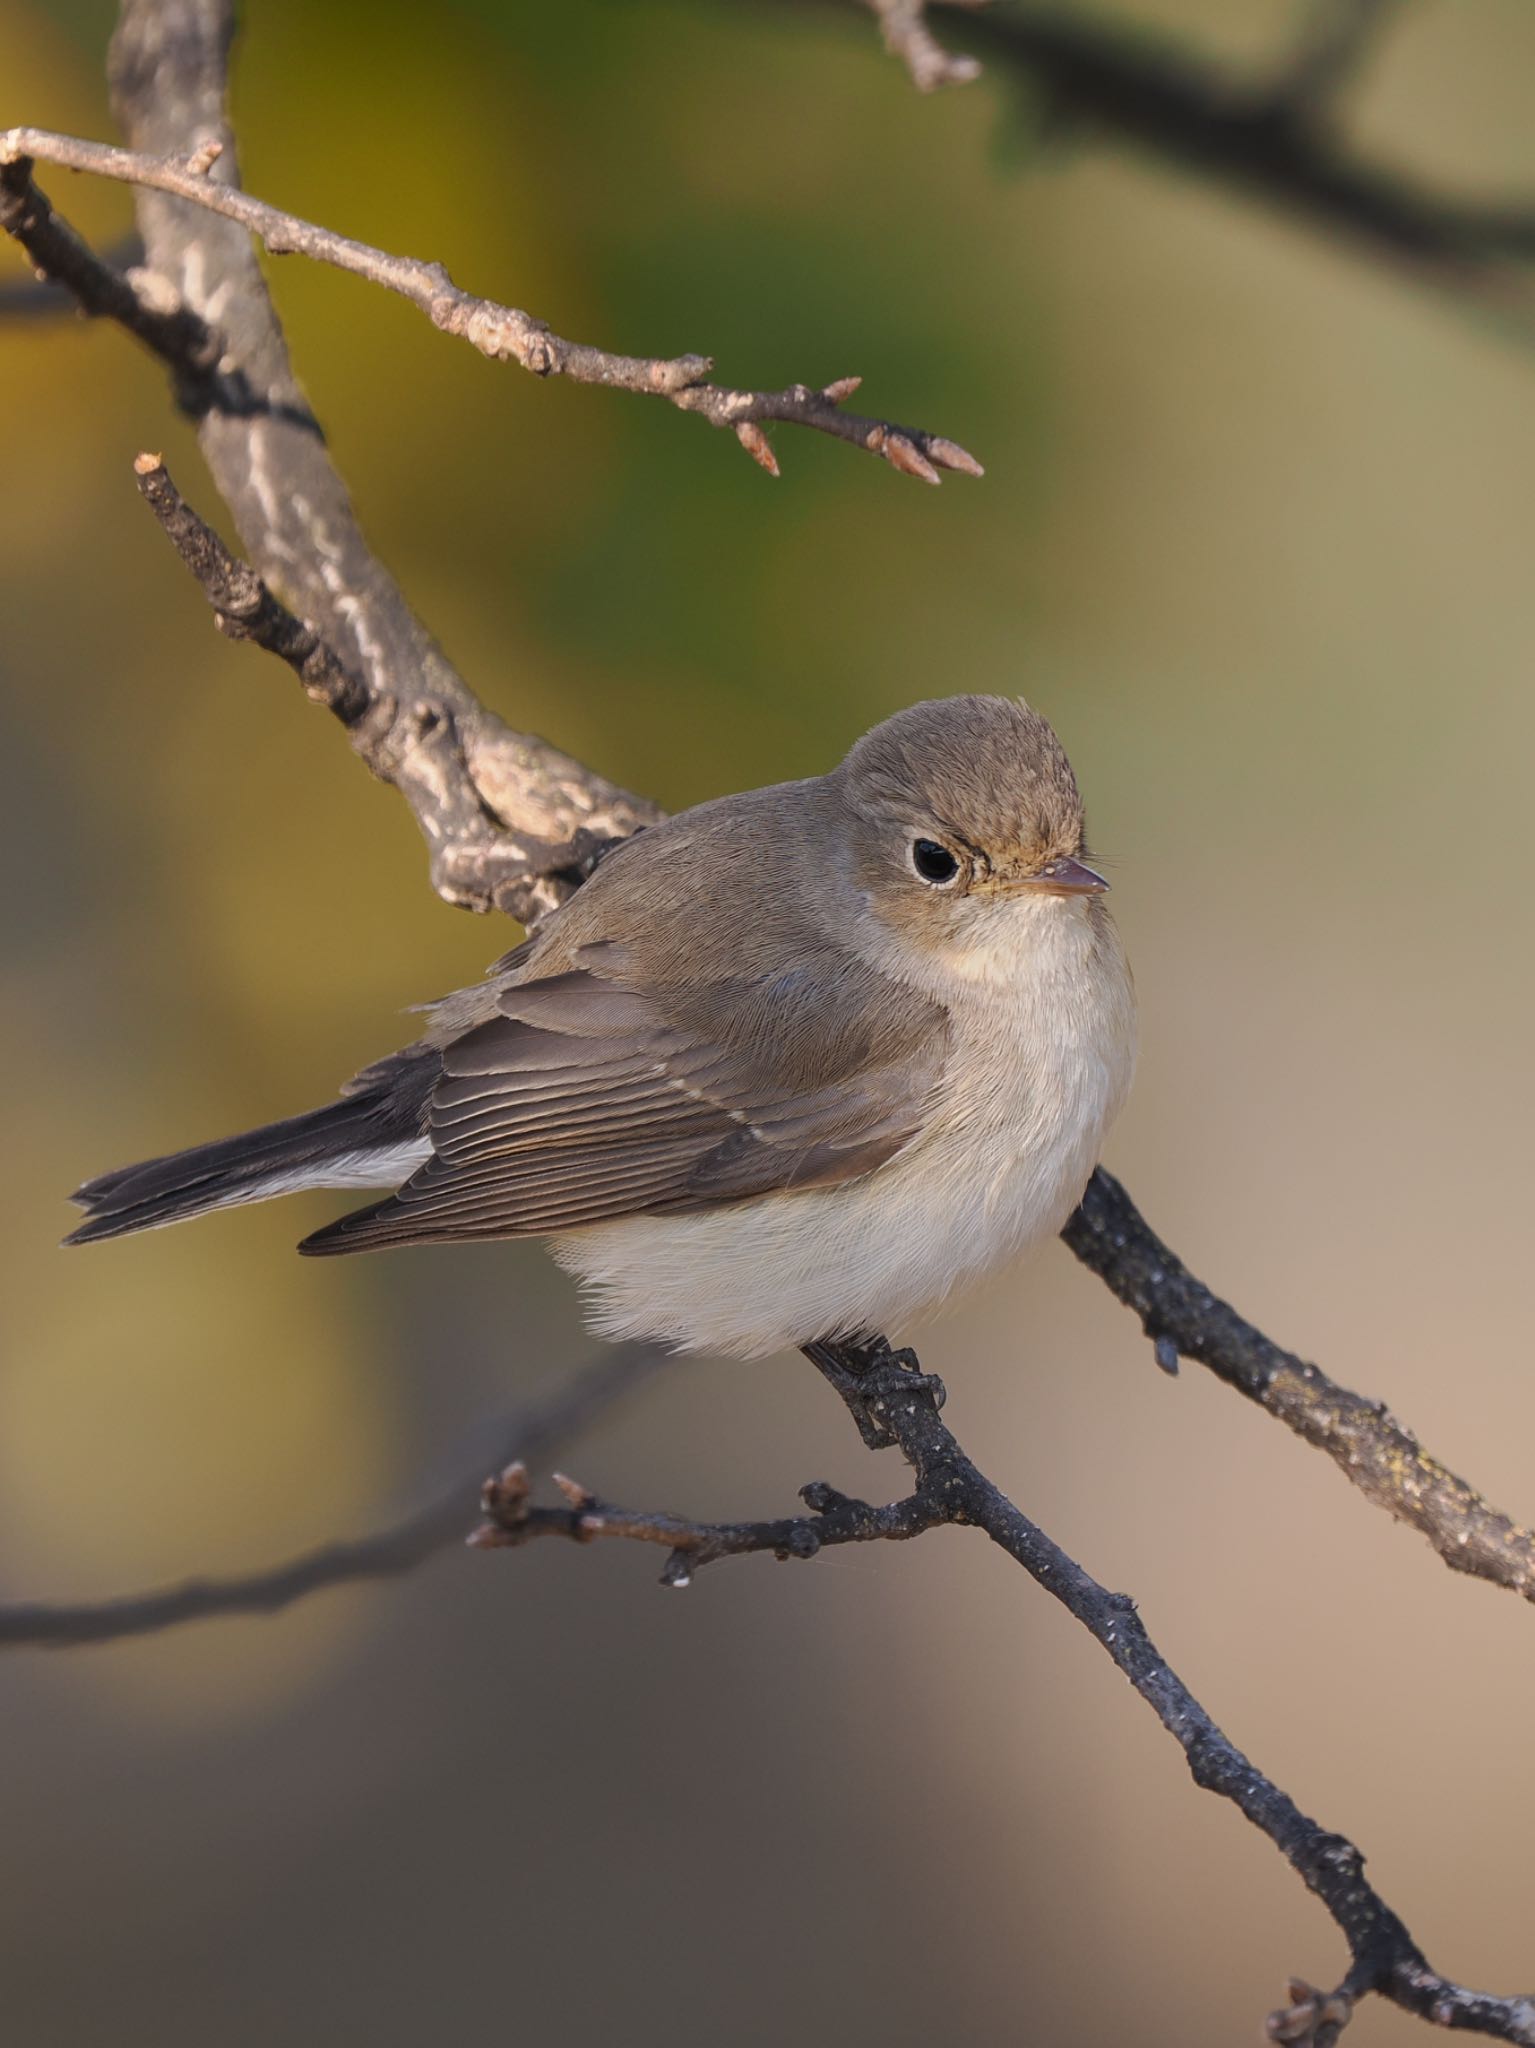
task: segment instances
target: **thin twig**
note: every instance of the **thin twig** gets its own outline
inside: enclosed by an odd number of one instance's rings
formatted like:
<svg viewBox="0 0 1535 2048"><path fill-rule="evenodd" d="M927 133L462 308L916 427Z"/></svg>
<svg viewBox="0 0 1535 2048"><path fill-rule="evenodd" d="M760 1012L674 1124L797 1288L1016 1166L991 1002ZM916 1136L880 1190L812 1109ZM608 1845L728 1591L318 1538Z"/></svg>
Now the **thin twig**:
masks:
<svg viewBox="0 0 1535 2048"><path fill-rule="evenodd" d="M476 1432L476 1450L465 1456L455 1479L402 1519L365 1537L326 1544L263 1571L221 1579L198 1579L144 1593L79 1604L29 1602L0 1605L0 1646L69 1647L118 1641L217 1616L274 1613L324 1588L403 1576L437 1554L461 1544L480 1490L487 1457L545 1459L621 1398L644 1383L664 1360L656 1353L630 1347L598 1359L550 1395L531 1402L498 1425ZM485 1449L491 1438L502 1446L499 1452Z"/></svg>
<svg viewBox="0 0 1535 2048"><path fill-rule="evenodd" d="M712 357L629 357L565 339L520 309L467 293L455 285L442 264L393 255L273 207L214 177L220 152L157 157L24 126L0 132L0 165L27 174L34 159L173 196L223 216L257 237L271 255L297 254L347 271L405 297L445 333L468 341L493 360L509 360L533 374L659 397L734 434L758 463L776 476L779 468L761 427L769 423L803 425L881 456L894 468L937 485L942 468L976 476L984 472L973 456L947 437L842 410L862 380L846 376L818 388L799 383L779 391L745 391L710 383Z"/></svg>
<svg viewBox="0 0 1535 2048"><path fill-rule="evenodd" d="M471 1548L519 1547L545 1536L586 1543L610 1538L659 1545L669 1550L660 1583L675 1588L687 1587L696 1571L723 1558L768 1552L781 1560L808 1560L825 1547L881 1540L910 1540L943 1520L918 1494L880 1508L840 1493L823 1482L812 1482L799 1490L812 1515L766 1522L704 1523L663 1511L626 1509L604 1501L580 1483L559 1472L553 1477L567 1505L541 1506L533 1503L527 1461L520 1457L484 1483L481 1494L482 1520L467 1538Z"/></svg>

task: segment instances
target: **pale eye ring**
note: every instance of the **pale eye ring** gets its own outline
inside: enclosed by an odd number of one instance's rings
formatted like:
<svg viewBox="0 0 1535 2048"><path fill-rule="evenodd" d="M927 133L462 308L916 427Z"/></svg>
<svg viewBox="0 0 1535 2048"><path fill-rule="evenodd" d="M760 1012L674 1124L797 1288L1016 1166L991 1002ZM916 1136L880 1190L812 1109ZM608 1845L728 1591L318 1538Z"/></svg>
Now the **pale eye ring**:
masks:
<svg viewBox="0 0 1535 2048"><path fill-rule="evenodd" d="M949 848L934 840L920 836L912 842L909 854L912 869L922 881L932 887L945 887L953 883L960 871L960 861Z"/></svg>

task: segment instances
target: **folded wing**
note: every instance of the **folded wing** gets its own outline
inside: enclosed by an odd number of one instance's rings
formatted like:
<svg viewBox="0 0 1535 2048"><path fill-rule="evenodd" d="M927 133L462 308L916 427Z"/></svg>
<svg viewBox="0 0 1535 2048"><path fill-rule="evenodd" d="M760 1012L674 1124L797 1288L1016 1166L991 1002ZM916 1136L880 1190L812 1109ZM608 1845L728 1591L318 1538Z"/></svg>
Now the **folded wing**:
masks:
<svg viewBox="0 0 1535 2048"><path fill-rule="evenodd" d="M743 984L734 1001L712 988L706 1010L681 991L640 991L614 976L615 948L586 948L609 972L585 967L505 988L496 1015L447 1044L427 1120L433 1155L394 1195L311 1236L300 1249L329 1254L411 1243L557 1234L634 1213L699 1208L765 1193L848 1180L880 1166L915 1134L942 1069L947 1033L943 1010L853 963L844 974L810 976L816 1000L807 1003L805 976L779 989Z"/></svg>

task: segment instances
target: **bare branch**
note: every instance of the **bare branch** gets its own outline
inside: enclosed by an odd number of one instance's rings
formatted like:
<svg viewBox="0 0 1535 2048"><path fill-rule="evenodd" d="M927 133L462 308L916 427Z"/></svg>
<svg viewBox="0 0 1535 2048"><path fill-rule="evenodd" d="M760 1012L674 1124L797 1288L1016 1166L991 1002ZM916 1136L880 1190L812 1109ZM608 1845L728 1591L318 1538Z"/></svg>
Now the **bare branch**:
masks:
<svg viewBox="0 0 1535 2048"><path fill-rule="evenodd" d="M520 1547L543 1536L585 1543L609 1538L660 1545L669 1550L660 1583L674 1588L686 1588L696 1570L727 1557L770 1553L780 1560L813 1558L823 1547L880 1540L907 1540L926 1532L944 1518L917 1494L880 1508L842 1494L820 1481L799 1490L812 1515L766 1522L704 1523L661 1511L629 1510L603 1501L577 1481L556 1472L554 1481L567 1500L564 1507L534 1505L527 1463L521 1457L483 1484L481 1499L483 1520L467 1539L472 1548Z"/></svg>
<svg viewBox="0 0 1535 2048"><path fill-rule="evenodd" d="M812 1515L762 1523L699 1523L671 1514L623 1509L601 1501L573 1480L558 1478L566 1506L534 1506L525 1462L518 1462L484 1487L485 1520L471 1540L478 1548L518 1547L545 1535L586 1543L608 1538L664 1545L669 1552L662 1583L686 1587L696 1570L728 1557L769 1551L781 1559L814 1557L821 1549L851 1542L906 1540L940 1526L978 1527L1088 1630L1181 1747L1196 1783L1232 1803L1272 1841L1328 1911L1349 1944L1350 1966L1340 1985L1328 1992L1292 1979L1287 2006L1268 2020L1271 2040L1318 2043L1335 2041L1361 1997L1374 1993L1429 2021L1514 2043L1535 2044L1535 1999L1471 1991L1435 1973L1397 1914L1364 1878L1364 1858L1352 1842L1319 1826L1232 1744L1157 1649L1130 1598L1107 1590L1023 1514L970 1460L940 1416L941 1387L914 1369L914 1359L875 1340L865 1345L811 1345L806 1354L847 1405L865 1438L898 1448L916 1478L913 1494L882 1508L848 1498L817 1482L801 1490Z"/></svg>
<svg viewBox="0 0 1535 2048"><path fill-rule="evenodd" d="M653 1352L627 1347L598 1359L552 1394L528 1404L492 1430L477 1431L476 1448L465 1456L458 1476L412 1513L367 1537L323 1545L265 1571L223 1579L197 1579L154 1591L77 1605L37 1603L0 1604L0 1646L69 1647L118 1641L217 1616L275 1613L324 1588L403 1576L434 1555L463 1543L488 1457L544 1459L622 1397L648 1381L665 1359ZM487 1449L492 1436L502 1449Z"/></svg>
<svg viewBox="0 0 1535 2048"><path fill-rule="evenodd" d="M975 59L947 52L927 25L926 17L927 0L867 0L867 4L877 18L886 48L904 64L917 90L927 93L945 86L969 83L980 75L981 67ZM975 6L985 4L985 0L951 0L951 4Z"/></svg>
<svg viewBox="0 0 1535 2048"><path fill-rule="evenodd" d="M1451 1568L1496 1583L1535 1601L1535 1534L1491 1506L1477 1490L1443 1466L1383 1406L1333 1382L1321 1369L1278 1346L1202 1285L1148 1226L1121 1185L1100 1168L1062 1234L1068 1246L1140 1319L1162 1362L1175 1368L1178 1356L1194 1359L1335 1460L1351 1482L1378 1506L1420 1531Z"/></svg>
<svg viewBox="0 0 1535 2048"><path fill-rule="evenodd" d="M806 426L881 456L895 468L936 484L942 467L972 475L983 474L975 458L946 437L841 410L840 397L856 389L858 379L843 379L823 388L798 384L776 392L739 390L710 383L711 357L635 358L566 340L522 310L466 293L454 284L442 264L393 255L277 209L210 175L224 154L221 137L209 136L190 155L157 157L30 128L0 131L0 166L15 170L37 160L135 185L204 207L250 232L274 255L297 254L350 272L403 296L425 313L442 332L465 339L493 360L510 360L540 378L552 376L657 397L739 435L742 427L774 423ZM141 322L133 330L149 340Z"/></svg>

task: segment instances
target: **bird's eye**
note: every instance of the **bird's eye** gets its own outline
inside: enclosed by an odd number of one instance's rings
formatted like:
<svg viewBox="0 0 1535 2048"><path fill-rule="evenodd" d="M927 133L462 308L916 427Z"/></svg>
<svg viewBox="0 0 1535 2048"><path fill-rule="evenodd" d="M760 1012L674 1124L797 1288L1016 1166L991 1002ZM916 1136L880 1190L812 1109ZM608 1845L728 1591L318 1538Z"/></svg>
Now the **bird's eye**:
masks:
<svg viewBox="0 0 1535 2048"><path fill-rule="evenodd" d="M959 872L959 861L949 849L938 842L925 838L918 838L911 846L911 861L916 874L927 883L938 886L951 882Z"/></svg>

